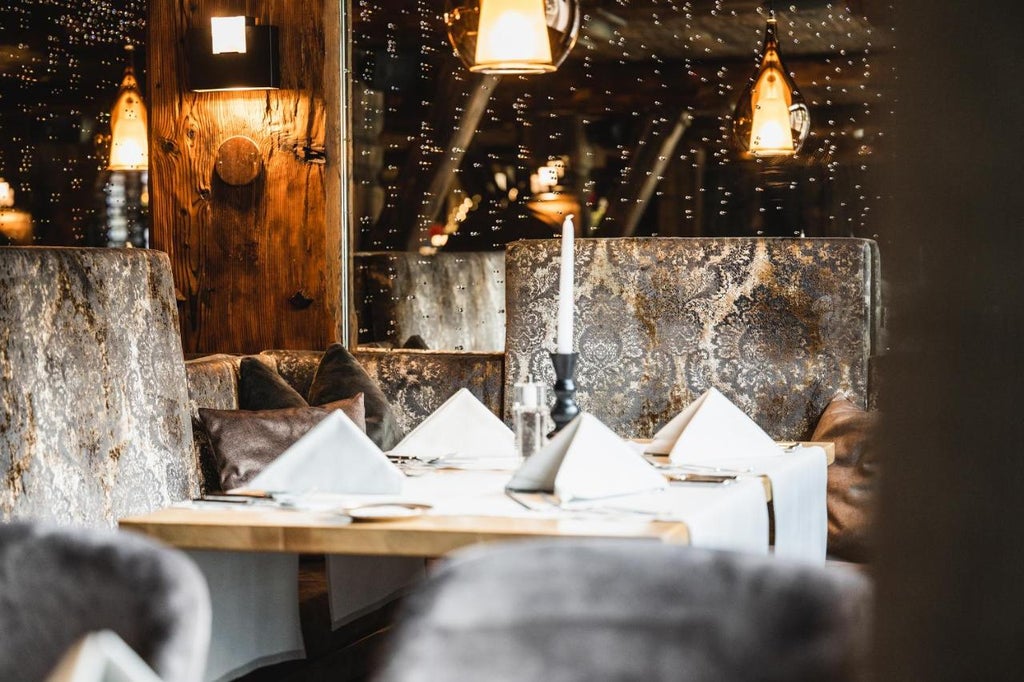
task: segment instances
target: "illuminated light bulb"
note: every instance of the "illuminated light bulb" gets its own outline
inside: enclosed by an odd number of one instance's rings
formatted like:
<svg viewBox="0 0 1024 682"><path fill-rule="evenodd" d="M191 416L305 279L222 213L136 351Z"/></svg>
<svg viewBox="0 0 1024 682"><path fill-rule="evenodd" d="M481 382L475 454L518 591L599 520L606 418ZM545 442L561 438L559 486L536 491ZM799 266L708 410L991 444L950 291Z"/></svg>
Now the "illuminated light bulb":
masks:
<svg viewBox="0 0 1024 682"><path fill-rule="evenodd" d="M779 155L788 155L794 153L793 137L791 133L789 110L791 99L790 91L784 86L783 75L777 68L768 68L761 73L752 93L752 120L749 150L754 156Z"/></svg>
<svg viewBox="0 0 1024 682"><path fill-rule="evenodd" d="M579 0L446 0L445 22L451 44L468 69L473 72L492 74L536 74L554 72L564 60L575 43L580 24Z"/></svg>
<svg viewBox="0 0 1024 682"><path fill-rule="evenodd" d="M744 156L763 157L791 156L800 150L810 131L810 119L808 109L782 62L776 36L776 20L774 12L770 11L758 70L738 100L733 116L733 132L736 143Z"/></svg>
<svg viewBox="0 0 1024 682"><path fill-rule="evenodd" d="M212 54L234 53L246 53L247 49L245 32L246 22L246 16L234 16L230 17L211 17Z"/></svg>
<svg viewBox="0 0 1024 682"><path fill-rule="evenodd" d="M132 66L126 66L124 75L115 104L111 111L111 142L110 157L108 170L126 170L135 171L148 169L148 148L147 113L140 94Z"/></svg>

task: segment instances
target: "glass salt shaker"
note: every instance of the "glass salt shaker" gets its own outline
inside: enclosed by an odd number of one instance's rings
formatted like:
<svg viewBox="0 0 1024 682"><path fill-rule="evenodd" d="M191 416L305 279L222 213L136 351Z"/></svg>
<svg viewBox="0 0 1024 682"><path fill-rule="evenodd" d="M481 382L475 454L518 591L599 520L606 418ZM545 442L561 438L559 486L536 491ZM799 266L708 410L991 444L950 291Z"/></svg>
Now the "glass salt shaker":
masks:
<svg viewBox="0 0 1024 682"><path fill-rule="evenodd" d="M546 397L546 388L544 384L533 382L531 377L529 381L515 384L513 388L513 415L516 451L518 456L525 459L541 449L546 441L546 420L548 409Z"/></svg>

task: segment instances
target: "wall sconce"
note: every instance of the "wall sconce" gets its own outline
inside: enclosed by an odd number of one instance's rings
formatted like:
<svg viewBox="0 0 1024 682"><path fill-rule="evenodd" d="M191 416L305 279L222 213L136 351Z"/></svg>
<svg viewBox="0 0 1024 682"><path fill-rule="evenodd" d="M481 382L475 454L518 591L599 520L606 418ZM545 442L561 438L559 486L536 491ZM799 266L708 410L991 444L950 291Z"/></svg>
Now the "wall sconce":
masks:
<svg viewBox="0 0 1024 682"><path fill-rule="evenodd" d="M278 30L276 26L258 25L253 17L234 16L230 17L212 17L208 26L190 29L188 38L189 70L190 90L200 92L254 90L271 90L280 88L280 74L278 52Z"/></svg>
<svg viewBox="0 0 1024 682"><path fill-rule="evenodd" d="M108 169L114 171L142 171L148 169L148 147L147 114L134 73L133 65L129 64L125 69L116 100L111 112L111 127L110 154ZM124 48L132 55L134 47L129 45Z"/></svg>
<svg viewBox="0 0 1024 682"><path fill-rule="evenodd" d="M555 71L575 44L580 24L579 0L446 0L445 21L449 38L457 54L471 72L490 74L537 74Z"/></svg>
<svg viewBox="0 0 1024 682"><path fill-rule="evenodd" d="M733 131L737 144L744 156L763 157L791 156L800 150L810 131L810 120L808 108L781 60L776 33L776 20L773 8L769 8L769 13L759 67L739 99L733 115Z"/></svg>

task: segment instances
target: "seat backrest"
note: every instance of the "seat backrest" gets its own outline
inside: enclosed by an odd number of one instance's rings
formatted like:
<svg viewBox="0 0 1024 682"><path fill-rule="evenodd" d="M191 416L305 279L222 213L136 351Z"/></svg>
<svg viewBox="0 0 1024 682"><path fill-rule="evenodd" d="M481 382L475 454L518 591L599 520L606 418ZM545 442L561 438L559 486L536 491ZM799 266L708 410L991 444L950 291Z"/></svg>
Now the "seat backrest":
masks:
<svg viewBox="0 0 1024 682"><path fill-rule="evenodd" d="M147 512L198 493L198 477L194 460L177 313L169 262L166 254L149 250L18 247L0 247L0 471L5 475L0 490L0 518L36 518L91 525L113 525L119 517Z"/></svg>
<svg viewBox="0 0 1024 682"><path fill-rule="evenodd" d="M451 680L594 682L626 680L713 682L826 680L833 682L861 679L869 635L869 590L865 578L852 571L789 563L779 559L625 540L520 542L474 548L443 566L408 599L378 682L445 682Z"/></svg>
<svg viewBox="0 0 1024 682"><path fill-rule="evenodd" d="M624 437L647 438L707 389L715 386L777 440L809 438L820 414L838 391L864 406L868 397L868 361L873 352L879 308L879 274L877 245L864 239L729 238L638 238L634 239L578 239L575 248L575 346L579 354L576 378L578 403ZM509 413L510 386L533 375L550 384L554 377L548 353L554 350L560 257L558 240L530 240L511 243L506 252L506 409Z"/></svg>
<svg viewBox="0 0 1024 682"><path fill-rule="evenodd" d="M210 604L206 584L198 568L183 553L159 546L139 536L100 529L71 529L16 522L0 525L0 663L0 679L41 682L69 648L82 637L96 631L113 630L166 682L196 682L204 672L211 627Z"/></svg>

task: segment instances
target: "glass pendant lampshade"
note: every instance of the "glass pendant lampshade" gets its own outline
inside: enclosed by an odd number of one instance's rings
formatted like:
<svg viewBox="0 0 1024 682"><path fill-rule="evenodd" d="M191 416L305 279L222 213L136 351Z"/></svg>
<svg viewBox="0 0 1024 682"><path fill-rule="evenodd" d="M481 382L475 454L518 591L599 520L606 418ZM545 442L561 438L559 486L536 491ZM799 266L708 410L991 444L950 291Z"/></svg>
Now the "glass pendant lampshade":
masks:
<svg viewBox="0 0 1024 682"><path fill-rule="evenodd" d="M781 60L776 33L777 24L774 12L770 11L758 70L740 97L733 114L733 130L737 145L745 156L762 157L791 156L800 150L810 130L809 111L794 82L789 76Z"/></svg>
<svg viewBox="0 0 1024 682"><path fill-rule="evenodd" d="M116 102L111 112L111 143L108 169L119 171L130 170L148 170L148 152L147 113L140 94L133 67L129 65L125 69Z"/></svg>
<svg viewBox="0 0 1024 682"><path fill-rule="evenodd" d="M579 0L446 0L445 21L449 38L456 52L471 72L493 74L533 74L554 72L563 61L575 43L579 31L580 19Z"/></svg>

